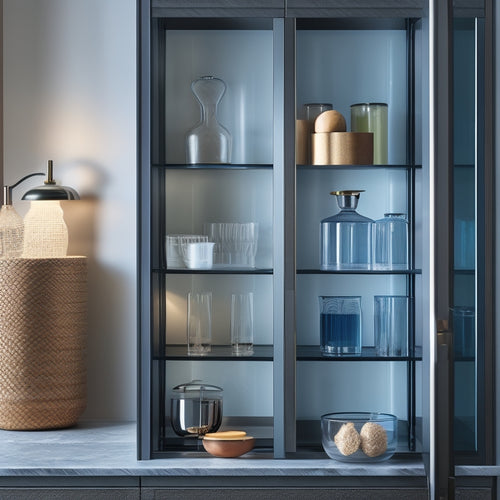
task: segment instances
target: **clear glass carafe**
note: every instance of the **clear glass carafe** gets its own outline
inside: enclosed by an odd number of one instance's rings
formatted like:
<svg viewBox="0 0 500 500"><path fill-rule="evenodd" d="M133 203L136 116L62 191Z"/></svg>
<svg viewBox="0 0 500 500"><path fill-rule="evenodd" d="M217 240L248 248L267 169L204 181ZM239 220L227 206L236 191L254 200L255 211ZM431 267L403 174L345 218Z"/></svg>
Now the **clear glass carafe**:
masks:
<svg viewBox="0 0 500 500"><path fill-rule="evenodd" d="M340 212L321 221L320 228L320 269L325 270L358 270L371 269L372 239L372 232L373 220L363 216L356 212L360 194L362 190L350 191L336 191L329 193L336 196Z"/></svg>
<svg viewBox="0 0 500 500"><path fill-rule="evenodd" d="M404 213L386 213L382 219L376 221L374 227L374 246L375 250L374 261L374 268L384 270L404 270L408 269L408 222Z"/></svg>
<svg viewBox="0 0 500 500"><path fill-rule="evenodd" d="M198 125L189 131L186 136L186 160L188 164L222 164L231 162L232 139L230 132L217 121L217 107L225 92L226 86L223 80L210 76L203 76L192 82L191 89L199 102L201 107L201 120Z"/></svg>

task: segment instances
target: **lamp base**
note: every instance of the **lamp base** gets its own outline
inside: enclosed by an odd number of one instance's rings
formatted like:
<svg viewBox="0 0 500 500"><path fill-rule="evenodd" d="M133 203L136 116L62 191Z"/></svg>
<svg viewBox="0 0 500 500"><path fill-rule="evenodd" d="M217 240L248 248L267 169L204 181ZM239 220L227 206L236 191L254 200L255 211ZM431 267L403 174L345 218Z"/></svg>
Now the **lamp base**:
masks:
<svg viewBox="0 0 500 500"><path fill-rule="evenodd" d="M83 257L65 257L67 258L18 259L0 260L0 362L0 428L8 430L36 430L67 427L75 424L86 406L86 353L87 331L87 259Z"/></svg>

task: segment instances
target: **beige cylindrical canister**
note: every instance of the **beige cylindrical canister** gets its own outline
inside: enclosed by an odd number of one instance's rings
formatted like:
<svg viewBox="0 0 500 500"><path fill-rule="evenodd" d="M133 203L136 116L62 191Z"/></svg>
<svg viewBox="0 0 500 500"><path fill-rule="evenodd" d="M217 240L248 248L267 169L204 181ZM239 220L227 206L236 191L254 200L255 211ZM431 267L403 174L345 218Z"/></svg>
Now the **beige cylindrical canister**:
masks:
<svg viewBox="0 0 500 500"><path fill-rule="evenodd" d="M312 164L317 165L369 165L373 164L373 133L333 132L329 133L317 133L312 135Z"/></svg>
<svg viewBox="0 0 500 500"><path fill-rule="evenodd" d="M296 122L296 164L301 165L309 165L311 161L311 156L310 152L311 146L311 136L313 129L313 123L309 120L302 119L298 119Z"/></svg>
<svg viewBox="0 0 500 500"><path fill-rule="evenodd" d="M86 407L87 280L87 259L83 257L63 257L59 258L24 258L0 260L0 364L0 428L11 430L35 430L67 427L75 424Z"/></svg>
<svg viewBox="0 0 500 500"><path fill-rule="evenodd" d="M373 165L373 133L336 132L331 132L330 137L329 149L330 164L335 165Z"/></svg>
<svg viewBox="0 0 500 500"><path fill-rule="evenodd" d="M331 165L330 152L330 139L331 133L315 133L311 135L311 149L312 165Z"/></svg>

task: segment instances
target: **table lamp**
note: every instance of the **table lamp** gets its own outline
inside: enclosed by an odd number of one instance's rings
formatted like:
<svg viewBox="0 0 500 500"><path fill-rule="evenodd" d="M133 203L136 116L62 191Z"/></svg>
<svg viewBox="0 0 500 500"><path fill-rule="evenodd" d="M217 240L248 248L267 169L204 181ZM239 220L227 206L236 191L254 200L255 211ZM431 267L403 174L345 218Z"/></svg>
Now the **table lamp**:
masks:
<svg viewBox="0 0 500 500"><path fill-rule="evenodd" d="M42 173L34 173L27 175L11 186L4 186L4 195L3 204L0 210L0 258L31 257L61 257L66 255L68 244L68 230L64 220L60 200L76 200L80 197L75 190L69 187L57 185L53 177L53 161L49 159L48 164L47 178L42 186L31 189L25 193L22 199L32 201L31 206L23 221L12 205L12 193L14 188L29 178L40 175L46 175Z"/></svg>
<svg viewBox="0 0 500 500"><path fill-rule="evenodd" d="M63 211L60 204L60 200L79 200L79 194L70 187L57 185L53 177L53 160L48 160L47 178L43 185L31 189L25 193L21 199L31 201L31 206L24 219L24 240L22 256L29 258L52 257L66 257L68 245L68 229L63 217Z"/></svg>

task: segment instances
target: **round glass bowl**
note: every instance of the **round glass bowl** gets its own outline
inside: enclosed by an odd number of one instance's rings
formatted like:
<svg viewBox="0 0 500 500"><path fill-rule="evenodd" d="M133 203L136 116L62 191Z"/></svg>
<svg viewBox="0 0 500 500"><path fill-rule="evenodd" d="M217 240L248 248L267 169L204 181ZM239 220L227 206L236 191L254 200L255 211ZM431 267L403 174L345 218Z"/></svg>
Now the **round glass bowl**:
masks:
<svg viewBox="0 0 500 500"><path fill-rule="evenodd" d="M321 416L322 440L323 448L330 458L340 461L349 462L375 462L389 459L395 452L397 444L397 417L391 414L362 412L354 412L352 413L332 413Z"/></svg>

